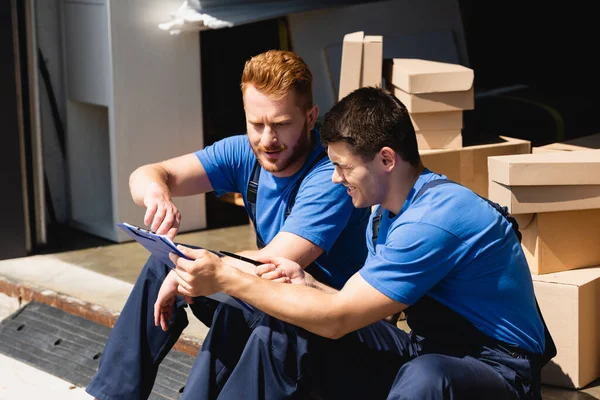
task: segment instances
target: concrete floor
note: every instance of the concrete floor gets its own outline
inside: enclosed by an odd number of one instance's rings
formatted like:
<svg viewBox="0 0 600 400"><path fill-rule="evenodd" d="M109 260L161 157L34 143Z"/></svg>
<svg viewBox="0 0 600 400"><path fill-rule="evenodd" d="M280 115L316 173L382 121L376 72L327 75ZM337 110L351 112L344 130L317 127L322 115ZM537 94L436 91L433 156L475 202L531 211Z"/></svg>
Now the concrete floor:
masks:
<svg viewBox="0 0 600 400"><path fill-rule="evenodd" d="M0 278L4 277L12 281L21 279L27 284L45 288L81 299L118 312L148 256L148 252L137 243L126 243L31 257L20 259L0 261ZM248 225L178 235L176 241L182 243L218 250L238 251L255 247L253 229ZM600 399L600 379L591 384L583 390L578 391L546 386L543 390L544 399L554 400L565 399L571 400ZM199 321L197 326L193 324L183 333L203 339L206 331ZM12 380L0 381L0 388L9 393ZM55 383L59 389L65 387L62 382ZM53 271L52 277L48 278L48 271ZM402 328L407 329L405 323ZM72 285L75 280L78 284Z"/></svg>

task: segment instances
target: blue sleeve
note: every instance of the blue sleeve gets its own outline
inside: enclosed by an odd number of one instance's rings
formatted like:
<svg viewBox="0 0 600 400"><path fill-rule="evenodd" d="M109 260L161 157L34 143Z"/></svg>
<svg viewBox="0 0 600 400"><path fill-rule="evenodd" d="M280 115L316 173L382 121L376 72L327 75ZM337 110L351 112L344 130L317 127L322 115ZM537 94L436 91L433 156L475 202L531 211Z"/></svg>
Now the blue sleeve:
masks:
<svg viewBox="0 0 600 400"><path fill-rule="evenodd" d="M329 163L325 163L315 168L307 175L299 188L294 205L290 213L280 231L293 233L310 241L325 251L329 251L346 225L354 209L350 196L346 192L346 188L342 185L334 184L331 179L333 171L333 165Z"/></svg>
<svg viewBox="0 0 600 400"><path fill-rule="evenodd" d="M218 196L228 192L234 192L243 193L245 190L245 185L253 167L252 161L254 157L246 136L244 135L238 135L223 139L195 153L206 172L215 193Z"/></svg>
<svg viewBox="0 0 600 400"><path fill-rule="evenodd" d="M468 246L452 234L436 226L421 222L419 223L404 223L398 226L393 226L388 234L386 242L377 246L376 254L368 258L366 264L360 271L361 276L371 285L379 291L394 300L411 306L454 269L468 252Z"/></svg>

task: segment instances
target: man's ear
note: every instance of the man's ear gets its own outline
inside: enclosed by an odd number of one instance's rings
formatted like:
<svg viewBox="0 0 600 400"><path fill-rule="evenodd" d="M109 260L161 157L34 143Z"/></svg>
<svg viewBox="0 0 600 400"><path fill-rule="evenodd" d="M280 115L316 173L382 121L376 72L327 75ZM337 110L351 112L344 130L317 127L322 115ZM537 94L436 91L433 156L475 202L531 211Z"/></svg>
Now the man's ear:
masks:
<svg viewBox="0 0 600 400"><path fill-rule="evenodd" d="M309 130L313 129L316 123L319 113L319 109L318 105L315 104L307 113L307 121Z"/></svg>
<svg viewBox="0 0 600 400"><path fill-rule="evenodd" d="M386 170L391 170L394 168L396 161L396 154L394 150L389 147L385 146L387 147L383 147L379 152L379 155L381 162Z"/></svg>

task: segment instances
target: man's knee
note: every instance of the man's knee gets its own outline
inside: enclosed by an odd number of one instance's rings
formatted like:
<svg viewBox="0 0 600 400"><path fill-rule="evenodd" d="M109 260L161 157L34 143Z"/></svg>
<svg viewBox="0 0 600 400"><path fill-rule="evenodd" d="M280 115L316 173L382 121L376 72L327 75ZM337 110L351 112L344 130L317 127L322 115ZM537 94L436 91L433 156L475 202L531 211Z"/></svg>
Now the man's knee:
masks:
<svg viewBox="0 0 600 400"><path fill-rule="evenodd" d="M189 305L194 315L206 326L210 328L212 324L215 313L219 305L217 301L210 298L204 297L195 297L193 303Z"/></svg>
<svg viewBox="0 0 600 400"><path fill-rule="evenodd" d="M401 367L397 375L388 398L393 399L452 399L452 383L450 377L444 367L444 364L440 358L445 356L433 355L422 355L408 362Z"/></svg>
<svg viewBox="0 0 600 400"><path fill-rule="evenodd" d="M157 278L162 281L166 276L169 273L170 269L165 263L154 255L150 255L150 256L146 262L140 276L147 275L150 279Z"/></svg>

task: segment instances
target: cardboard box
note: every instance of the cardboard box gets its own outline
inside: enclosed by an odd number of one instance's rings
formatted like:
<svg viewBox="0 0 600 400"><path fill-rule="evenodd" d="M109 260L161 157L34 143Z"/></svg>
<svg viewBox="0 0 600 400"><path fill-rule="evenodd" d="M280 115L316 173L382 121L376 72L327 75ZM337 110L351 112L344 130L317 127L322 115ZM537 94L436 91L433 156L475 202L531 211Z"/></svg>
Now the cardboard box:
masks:
<svg viewBox="0 0 600 400"><path fill-rule="evenodd" d="M571 185L549 186L509 186L490 180L488 190L488 197L489 199L507 207L512 214L523 214L591 209L600 208L600 185Z"/></svg>
<svg viewBox="0 0 600 400"><path fill-rule="evenodd" d="M382 87L383 63L383 36L364 36L363 45L362 72L361 87Z"/></svg>
<svg viewBox="0 0 600 400"><path fill-rule="evenodd" d="M360 32L349 33L344 36L342 48L342 56L340 78L340 83L338 101L353 91L361 87L362 64L363 50L363 44L364 32L360 31Z"/></svg>
<svg viewBox="0 0 600 400"><path fill-rule="evenodd" d="M600 209L593 209L589 210L582 210L531 214L529 224L518 221L522 235L522 247L528 262L531 272L538 275L600 265Z"/></svg>
<svg viewBox="0 0 600 400"><path fill-rule="evenodd" d="M418 59L397 58L386 61L386 75L388 82L407 93L413 94L443 92L458 92L467 91L472 88L474 79L474 70L461 65Z"/></svg>
<svg viewBox="0 0 600 400"><path fill-rule="evenodd" d="M420 131L416 132L417 142L419 149L457 149L462 148L462 131L460 130L434 130Z"/></svg>
<svg viewBox="0 0 600 400"><path fill-rule="evenodd" d="M600 151L596 150L570 152L551 152L535 154L492 157L488 160L489 179L490 179L488 192L490 199L508 207L510 212L514 214L519 214L564 211L600 208Z"/></svg>
<svg viewBox="0 0 600 400"><path fill-rule="evenodd" d="M557 347L557 355L542 369L542 383L572 388L581 388L600 377L600 268L595 267L544 275L533 275L534 287L538 302L546 323Z"/></svg>
<svg viewBox="0 0 600 400"><path fill-rule="evenodd" d="M591 135L575 139L560 143L554 143L543 146L533 148L531 153L540 153L554 151L578 151L596 149L600 149L600 133Z"/></svg>
<svg viewBox="0 0 600 400"><path fill-rule="evenodd" d="M473 88L466 91L445 92L433 93L411 94L406 92L399 88L391 86L391 89L396 97L404 104L410 113L424 113L467 110L472 110L474 107L474 93Z"/></svg>
<svg viewBox="0 0 600 400"><path fill-rule="evenodd" d="M559 152L551 152L535 154L503 156L490 158L488 164L490 180L509 186L544 186L567 185L600 185L600 150L587 150L585 151Z"/></svg>
<svg viewBox="0 0 600 400"><path fill-rule="evenodd" d="M421 158L424 165L432 171L438 173L446 175L449 179L453 180L469 188L484 197L488 197L488 157L503 155L531 153L531 144L529 141L501 136L500 137L501 142L483 145L465 147L460 149L428 150L419 150Z"/></svg>
<svg viewBox="0 0 600 400"><path fill-rule="evenodd" d="M443 130L450 129L459 130L463 128L463 111L450 111L448 112L417 113L411 114L410 115L415 131L438 130Z"/></svg>

